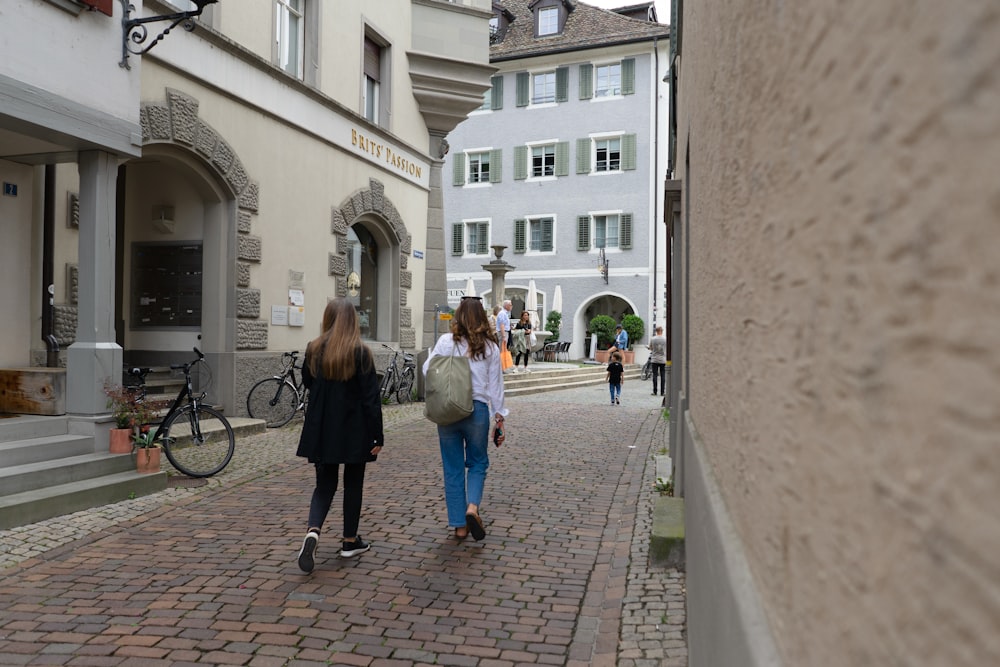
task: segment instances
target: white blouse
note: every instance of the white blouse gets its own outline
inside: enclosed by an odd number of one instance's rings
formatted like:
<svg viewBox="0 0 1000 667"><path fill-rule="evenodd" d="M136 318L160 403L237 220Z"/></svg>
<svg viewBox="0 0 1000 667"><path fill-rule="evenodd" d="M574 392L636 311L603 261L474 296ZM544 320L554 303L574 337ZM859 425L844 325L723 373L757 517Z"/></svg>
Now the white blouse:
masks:
<svg viewBox="0 0 1000 667"><path fill-rule="evenodd" d="M487 341L485 347L485 357L481 359L469 359L473 394L473 400L482 402L492 407L491 418L497 414L506 417L508 412L504 404L504 388L500 357L500 351L498 346ZM455 353L468 355L468 343L463 340L456 343L452 334L448 333L439 338L423 366L425 376L429 368L430 359L436 356L446 356Z"/></svg>

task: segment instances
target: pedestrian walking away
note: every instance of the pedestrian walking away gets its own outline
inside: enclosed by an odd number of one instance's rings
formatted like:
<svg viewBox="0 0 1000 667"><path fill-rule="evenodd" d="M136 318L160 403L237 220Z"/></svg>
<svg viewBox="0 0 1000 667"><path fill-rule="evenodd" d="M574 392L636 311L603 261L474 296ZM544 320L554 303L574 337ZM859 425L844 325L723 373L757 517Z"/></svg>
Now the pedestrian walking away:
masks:
<svg viewBox="0 0 1000 667"><path fill-rule="evenodd" d="M623 358L621 352L616 350L612 354L612 360L607 367L606 380L609 385L610 399L611 405L616 405L620 404L621 391L624 380L624 368L621 362Z"/></svg>
<svg viewBox="0 0 1000 667"><path fill-rule="evenodd" d="M303 365L303 381L309 392L309 401L296 454L315 465L316 481L309 508L308 527L297 559L300 569L308 573L314 569L318 542L338 486L339 467L343 464L343 535L341 557L353 557L371 548L358 533L363 499L363 488L366 464L375 460L382 449L384 438L379 383L371 350L361 341L358 318L354 306L346 299L338 298L328 302L322 318L321 334L307 345Z"/></svg>
<svg viewBox="0 0 1000 667"><path fill-rule="evenodd" d="M666 340L663 334L664 332L662 325L655 328L655 334L650 343L650 360L652 367L652 395L657 395L657 389L659 385L661 396L665 394L666 386L665 366L666 362Z"/></svg>
<svg viewBox="0 0 1000 667"><path fill-rule="evenodd" d="M437 427L442 461L448 522L456 539L464 540L470 533L477 542L485 538L485 528L480 514L489 462L488 444L491 418L495 420L494 443L498 447L505 441L504 419L508 412L504 404L504 391L499 349L492 335L487 318L478 297L463 297L452 319L451 332L439 338L423 367L426 376L432 357L443 355L462 354L469 358L472 384L473 414L455 423Z"/></svg>

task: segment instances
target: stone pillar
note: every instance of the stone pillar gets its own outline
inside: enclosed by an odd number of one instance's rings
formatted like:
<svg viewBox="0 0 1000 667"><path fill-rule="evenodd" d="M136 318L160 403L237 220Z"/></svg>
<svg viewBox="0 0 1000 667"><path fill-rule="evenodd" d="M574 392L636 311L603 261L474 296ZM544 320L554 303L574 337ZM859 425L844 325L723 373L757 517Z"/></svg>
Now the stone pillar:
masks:
<svg viewBox="0 0 1000 667"><path fill-rule="evenodd" d="M67 386L66 409L70 415L96 415L108 412L103 387L105 379L121 383L122 365L122 348L117 345L114 326L115 298L116 191L118 160L113 154L101 151L84 151L79 154L80 194L79 199L78 324L76 340L67 350Z"/></svg>
<svg viewBox="0 0 1000 667"><path fill-rule="evenodd" d="M430 131L429 136L429 154L432 158L430 163L428 203L426 230L427 235L425 253L425 276L423 310L423 339L417 346L427 348L435 344L434 333L435 305L440 306L442 310L447 308L447 285L442 180L443 159L449 149L444 133Z"/></svg>
<svg viewBox="0 0 1000 667"><path fill-rule="evenodd" d="M491 299L492 303L488 305L488 310L492 310L493 306L502 304L505 299L505 275L509 272L514 271L516 267L512 266L502 259L503 253L507 246L501 245L494 245L490 247L494 250L495 258L490 263L482 265L482 268L490 273L492 277L491 286Z"/></svg>

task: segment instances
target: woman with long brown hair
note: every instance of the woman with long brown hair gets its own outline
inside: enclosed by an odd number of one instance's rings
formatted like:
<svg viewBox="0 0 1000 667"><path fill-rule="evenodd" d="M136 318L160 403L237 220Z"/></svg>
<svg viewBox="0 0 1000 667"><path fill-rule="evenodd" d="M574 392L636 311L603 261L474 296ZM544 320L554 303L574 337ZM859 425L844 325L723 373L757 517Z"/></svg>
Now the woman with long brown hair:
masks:
<svg viewBox="0 0 1000 667"><path fill-rule="evenodd" d="M358 535L366 463L376 460L384 441L379 385L371 351L361 340L357 314L353 305L345 299L337 298L328 302L322 318L321 334L309 343L304 356L303 381L309 392L309 401L297 453L315 465L316 483L311 499L307 533L298 557L299 568L308 573L313 571L318 540L338 485L339 465L344 466L342 557L350 557L368 550L371 546Z"/></svg>
<svg viewBox="0 0 1000 667"><path fill-rule="evenodd" d="M441 355L461 354L469 357L472 385L473 413L460 421L446 426L437 426L444 474L445 494L449 526L454 529L454 536L461 541L471 533L477 542L485 537L485 530L479 511L483 496L487 469L489 465L488 446L491 416L495 419L497 431L493 442L498 446L504 441L503 422L508 412L504 405L504 391L500 360L500 349L494 336L479 297L463 297L453 317L450 334L441 335L423 368L426 376L431 358Z"/></svg>

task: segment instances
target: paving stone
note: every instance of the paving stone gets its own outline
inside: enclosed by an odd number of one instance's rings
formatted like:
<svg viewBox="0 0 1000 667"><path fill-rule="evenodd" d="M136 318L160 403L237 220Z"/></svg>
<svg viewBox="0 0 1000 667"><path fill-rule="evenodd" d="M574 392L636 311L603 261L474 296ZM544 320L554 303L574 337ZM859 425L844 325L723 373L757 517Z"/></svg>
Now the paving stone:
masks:
<svg viewBox="0 0 1000 667"><path fill-rule="evenodd" d="M612 410L605 405L606 387L592 386L509 399L508 442L493 450L482 511L488 536L483 542L454 542L446 522L436 428L422 418L422 404L385 406L386 448L367 473L361 532L374 548L357 558L339 559L340 500L335 501L312 575L301 574L296 564L313 481L312 467L293 456L302 421L238 440L235 458L224 472L197 486L174 481L163 492L0 532L0 664L229 665L260 667L337 664L420 665L671 665L686 667L684 573L649 566L648 549L656 491L654 454L664 447L666 430L658 400L637 396Z"/></svg>

